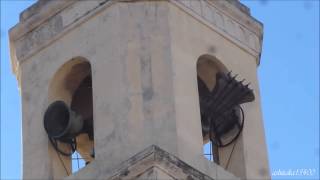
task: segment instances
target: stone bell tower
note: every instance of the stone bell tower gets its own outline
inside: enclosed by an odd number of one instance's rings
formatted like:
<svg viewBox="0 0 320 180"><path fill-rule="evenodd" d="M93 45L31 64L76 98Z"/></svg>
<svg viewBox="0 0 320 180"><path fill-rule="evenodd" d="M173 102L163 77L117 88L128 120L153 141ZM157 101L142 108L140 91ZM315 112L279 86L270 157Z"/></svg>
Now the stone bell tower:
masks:
<svg viewBox="0 0 320 180"><path fill-rule="evenodd" d="M260 58L263 31L262 24L251 16L248 8L236 0L101 0L91 1L69 0L40 0L21 13L19 23L10 30L10 41L12 68L19 83L22 100L23 179L213 179L270 179L263 123L261 114L257 68ZM236 140L226 147L215 147L215 162L208 160L203 153L203 145L211 140L211 130L207 130L199 102L202 96L198 86L202 81L210 93L214 93L220 81L217 74L231 72L230 78L237 73L236 84L243 79L250 84L250 93L254 93L254 99L239 105L245 117L242 130ZM73 126L68 122L79 123L71 117L71 111L83 118L81 133L75 134L76 148L65 142L52 140L49 130L58 125ZM84 158L88 165L76 173L71 174L71 158L68 154L76 149ZM238 119L236 108L227 111ZM55 103L60 103L58 110L49 108ZM218 105L225 104L223 99ZM224 114L227 119L234 119ZM228 123L222 119L221 124ZM49 119L51 124L46 124Z"/></svg>

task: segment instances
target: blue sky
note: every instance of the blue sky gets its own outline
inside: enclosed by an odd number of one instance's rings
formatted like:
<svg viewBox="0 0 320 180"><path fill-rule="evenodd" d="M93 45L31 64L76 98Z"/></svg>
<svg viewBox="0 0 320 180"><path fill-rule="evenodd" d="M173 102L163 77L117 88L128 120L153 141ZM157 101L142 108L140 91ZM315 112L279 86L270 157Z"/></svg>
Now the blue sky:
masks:
<svg viewBox="0 0 320 180"><path fill-rule="evenodd" d="M270 171L310 169L314 172L313 176L273 176L273 179L319 179L319 173L319 1L315 0L242 0L242 2L250 8L253 16L264 24L264 38L261 62L258 72L260 84L264 122L270 165ZM34 2L29 0L7 1L1 0L1 175L1 179L19 179L21 175L21 102L16 80L11 71L8 44L8 29L18 22L19 13Z"/></svg>

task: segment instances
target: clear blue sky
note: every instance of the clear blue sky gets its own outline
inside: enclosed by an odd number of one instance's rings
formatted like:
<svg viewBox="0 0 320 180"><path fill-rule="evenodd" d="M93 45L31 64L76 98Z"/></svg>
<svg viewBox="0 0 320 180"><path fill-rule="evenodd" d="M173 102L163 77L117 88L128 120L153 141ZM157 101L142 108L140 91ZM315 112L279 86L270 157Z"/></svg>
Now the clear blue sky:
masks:
<svg viewBox="0 0 320 180"><path fill-rule="evenodd" d="M250 8L253 16L264 24L264 39L261 63L259 69L259 74L264 122L269 156L270 168L271 172L278 170L315 169L315 176L273 176L273 179L318 179L319 175L319 1L305 0L280 1L272 0L243 0L242 2ZM16 80L11 71L8 43L8 29L18 22L19 13L34 2L26 0L14 1L7 1L1 0L1 179L19 179L21 175L21 102Z"/></svg>

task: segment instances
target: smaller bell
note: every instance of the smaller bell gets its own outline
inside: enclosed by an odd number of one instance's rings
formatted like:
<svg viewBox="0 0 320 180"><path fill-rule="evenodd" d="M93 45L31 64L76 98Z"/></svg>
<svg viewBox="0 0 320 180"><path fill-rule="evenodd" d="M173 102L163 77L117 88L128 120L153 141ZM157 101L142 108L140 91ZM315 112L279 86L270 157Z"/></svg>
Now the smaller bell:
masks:
<svg viewBox="0 0 320 180"><path fill-rule="evenodd" d="M44 127L49 137L50 138L62 141L63 142L70 142L70 140L76 137L81 131L83 127L84 122L82 117L74 112L69 108L68 107L65 102L61 101L56 101L51 104L50 104L45 113L44 118Z"/></svg>

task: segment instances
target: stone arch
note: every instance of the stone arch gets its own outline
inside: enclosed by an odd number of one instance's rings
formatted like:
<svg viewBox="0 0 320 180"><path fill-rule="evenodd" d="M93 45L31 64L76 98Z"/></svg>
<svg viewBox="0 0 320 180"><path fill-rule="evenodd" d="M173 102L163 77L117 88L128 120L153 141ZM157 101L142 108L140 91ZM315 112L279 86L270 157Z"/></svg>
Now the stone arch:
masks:
<svg viewBox="0 0 320 180"><path fill-rule="evenodd" d="M70 105L72 98L73 93L74 93L81 82L85 77L89 75L91 76L91 66L90 62L86 59L82 57L76 57L63 64L57 71L54 75L50 82L49 87L48 95L49 101L59 100L63 100L64 101L68 104Z"/></svg>
<svg viewBox="0 0 320 180"><path fill-rule="evenodd" d="M91 65L89 61L85 58L81 57L75 57L63 64L56 72L51 79L50 84L49 82L48 97L49 103L59 100L63 101L76 113L81 115L84 119L84 125L86 125L88 133L83 133L79 134L76 138L77 144L77 151L82 157L86 163L90 163L94 159L94 155L93 118L93 105L92 82L92 74ZM71 157L64 157L65 163L63 166L66 166L69 172L67 175L71 174L71 169L72 164ZM61 143L58 145L65 150L70 152L70 148Z"/></svg>
<svg viewBox="0 0 320 180"><path fill-rule="evenodd" d="M214 77L215 77L216 73L221 72L227 73L228 71L225 65L219 60L216 57L209 55L206 54L199 57L197 61L197 74L205 83L210 90L212 90L214 87L216 82Z"/></svg>
<svg viewBox="0 0 320 180"><path fill-rule="evenodd" d="M206 86L211 92L213 90L216 84L216 74L219 72L227 73L229 71L228 70L224 64L219 60L215 57L211 55L205 54L206 55L202 55L197 59L196 70L197 68L198 90L199 99L204 90L200 87L202 86ZM204 153L206 154L210 154L210 156L207 156L208 159L213 160L218 163L219 160L218 155L218 148L213 146L210 141L209 139L209 135L206 130L208 126L208 124L207 124L201 120L202 134L203 141L204 147ZM207 151L208 147L208 145L210 149L211 150ZM201 107L200 110L201 112Z"/></svg>

